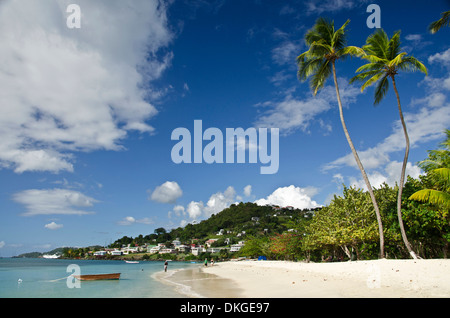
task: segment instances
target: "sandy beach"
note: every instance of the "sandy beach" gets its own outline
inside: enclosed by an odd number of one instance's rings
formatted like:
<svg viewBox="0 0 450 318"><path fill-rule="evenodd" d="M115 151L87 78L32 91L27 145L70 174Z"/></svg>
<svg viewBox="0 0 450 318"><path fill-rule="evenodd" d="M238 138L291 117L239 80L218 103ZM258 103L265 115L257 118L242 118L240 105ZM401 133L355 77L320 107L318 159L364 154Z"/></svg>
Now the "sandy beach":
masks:
<svg viewBox="0 0 450 318"><path fill-rule="evenodd" d="M206 267L199 265L198 268L164 273L160 273L157 277L160 281L174 285L180 293L190 297L225 298L386 298L450 298L450 260L435 259L431 260L383 260L325 263L312 263L277 261L254 261L250 260L222 262Z"/></svg>

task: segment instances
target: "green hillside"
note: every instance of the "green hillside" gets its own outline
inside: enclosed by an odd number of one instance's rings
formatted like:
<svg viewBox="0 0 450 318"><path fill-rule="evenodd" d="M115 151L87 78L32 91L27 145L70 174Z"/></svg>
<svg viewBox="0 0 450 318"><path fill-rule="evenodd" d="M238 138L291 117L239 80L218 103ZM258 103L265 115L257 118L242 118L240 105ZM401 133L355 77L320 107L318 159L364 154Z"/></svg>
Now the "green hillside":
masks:
<svg viewBox="0 0 450 318"><path fill-rule="evenodd" d="M223 236L232 238L243 237L245 231L245 236L272 235L277 233L281 233L290 229L298 229L304 227L311 218L315 210L319 210L321 208L300 210L300 209L278 208L270 206L258 206L256 203L245 203L233 204L219 213L211 215L209 218L198 223L191 223L183 227L176 228L169 231L163 228L156 229L154 233L145 236L141 235L134 238L125 236L115 241L110 247L118 247L129 244L141 244L150 242L163 243L169 242L177 238L184 243L189 243L194 239L200 242L213 237L217 237L220 230L222 230Z"/></svg>

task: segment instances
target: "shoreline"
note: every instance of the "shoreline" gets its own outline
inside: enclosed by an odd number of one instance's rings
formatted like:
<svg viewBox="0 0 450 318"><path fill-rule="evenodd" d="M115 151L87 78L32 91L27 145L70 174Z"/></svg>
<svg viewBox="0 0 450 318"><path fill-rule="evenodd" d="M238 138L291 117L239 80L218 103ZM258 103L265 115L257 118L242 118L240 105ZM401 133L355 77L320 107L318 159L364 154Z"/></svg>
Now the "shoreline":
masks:
<svg viewBox="0 0 450 318"><path fill-rule="evenodd" d="M164 283L173 285L177 291L186 297L201 298L374 298L450 298L450 259L408 260L392 260L382 259L378 260L331 263L311 263L280 261L260 261L252 260L220 262L208 267L200 266L196 268L155 274L155 278Z"/></svg>
<svg viewBox="0 0 450 318"><path fill-rule="evenodd" d="M152 278L164 284L174 287L175 292L183 297L190 298L238 298L242 296L242 290L237 286L233 280L221 277L215 274L209 273L203 271L202 264L195 268L188 268L173 270L168 270L168 272L158 272L153 274Z"/></svg>

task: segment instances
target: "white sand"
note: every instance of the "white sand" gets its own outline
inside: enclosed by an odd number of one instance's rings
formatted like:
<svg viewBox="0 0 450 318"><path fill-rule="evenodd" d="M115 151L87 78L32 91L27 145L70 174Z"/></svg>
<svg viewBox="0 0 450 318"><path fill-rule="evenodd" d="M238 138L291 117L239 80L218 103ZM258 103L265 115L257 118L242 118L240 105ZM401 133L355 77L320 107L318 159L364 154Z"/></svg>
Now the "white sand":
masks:
<svg viewBox="0 0 450 318"><path fill-rule="evenodd" d="M410 297L450 297L450 260L389 260L383 259L381 260L331 263L312 263L273 261L234 261L219 263L202 269L203 273L214 274L217 278L233 280L239 297L260 298L327 297L385 297L389 298ZM220 284L215 284L212 278L210 288L220 289ZM228 293L223 293L222 297L229 297Z"/></svg>

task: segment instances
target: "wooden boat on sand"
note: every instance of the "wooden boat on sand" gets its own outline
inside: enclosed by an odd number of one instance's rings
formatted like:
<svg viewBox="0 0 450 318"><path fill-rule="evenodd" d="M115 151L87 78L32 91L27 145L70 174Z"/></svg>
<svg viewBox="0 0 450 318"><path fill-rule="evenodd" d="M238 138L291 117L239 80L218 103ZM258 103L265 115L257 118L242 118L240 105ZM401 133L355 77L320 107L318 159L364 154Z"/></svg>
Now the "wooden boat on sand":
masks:
<svg viewBox="0 0 450 318"><path fill-rule="evenodd" d="M110 274L101 274L81 275L73 275L76 279L85 281L100 280L117 280L120 278L120 274L122 273L112 273Z"/></svg>

